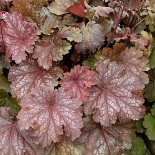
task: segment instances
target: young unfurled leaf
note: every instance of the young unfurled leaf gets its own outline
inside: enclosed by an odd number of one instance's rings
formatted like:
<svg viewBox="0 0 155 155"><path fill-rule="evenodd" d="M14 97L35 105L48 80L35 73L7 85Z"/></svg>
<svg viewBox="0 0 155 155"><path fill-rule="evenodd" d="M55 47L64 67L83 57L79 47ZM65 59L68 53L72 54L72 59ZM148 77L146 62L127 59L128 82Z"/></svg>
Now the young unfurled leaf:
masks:
<svg viewBox="0 0 155 155"><path fill-rule="evenodd" d="M59 40L56 38L51 39L53 40L48 40L50 39L40 41L38 44L36 44L34 51L33 58L38 58L38 62L40 66L41 66L45 69L49 69L52 65L54 60L55 61L59 61L63 59L63 55L67 54L71 48L71 44L68 42L64 40Z"/></svg>
<svg viewBox="0 0 155 155"><path fill-rule="evenodd" d="M97 125L94 123L87 120L88 122L85 123L85 127L83 128L81 136L79 139L80 142L85 143L86 146L85 155L116 155L124 153L124 149L127 148L129 149L131 146L131 138L130 138L134 130L133 129L133 125L130 123L123 123L125 124L118 123L109 127L104 127Z"/></svg>
<svg viewBox="0 0 155 155"><path fill-rule="evenodd" d="M66 91L68 91L72 92L75 98L77 98L82 101L86 101L88 99L89 93L89 89L91 86L96 84L95 74L91 71L90 71L88 67L75 66L70 72L71 73L64 73L64 77L62 78L61 85Z"/></svg>
<svg viewBox="0 0 155 155"><path fill-rule="evenodd" d="M100 63L96 69L97 85L98 86L93 86L91 89L91 93L89 97L89 99L85 104L85 113L88 114L93 114L93 117L96 122L100 122L103 126L109 126L116 123L117 118L121 121L119 122L124 122L128 121L132 119L136 120L143 117L145 109L143 105L144 101L143 96L137 94L136 92L142 91L143 87L141 86L141 82L139 78L133 74L127 71L126 70L124 66L115 62L112 62L108 64Z"/></svg>
<svg viewBox="0 0 155 155"><path fill-rule="evenodd" d="M71 136L72 140L76 140L75 139L80 136L80 130L83 126L81 115L82 115L79 108L82 103L79 100L72 97L72 93L70 93L61 88L53 92L49 91L43 91L43 89L37 88L33 93L32 95L27 95L23 97L20 103L22 107L21 111L18 114L17 118L22 122L23 122L23 127L20 127L27 129L31 127L34 129L32 135L35 137L36 143L42 144L43 148L50 145L52 141L57 142L60 140L60 136L61 134L62 136L63 132L62 126L67 136Z"/></svg>
<svg viewBox="0 0 155 155"><path fill-rule="evenodd" d="M61 15L67 13L66 9L74 3L74 0L57 0L53 1L50 5L51 6L48 6L49 11L52 13L56 14L57 15Z"/></svg>
<svg viewBox="0 0 155 155"><path fill-rule="evenodd" d="M2 155L27 155L25 154L30 155L38 155L36 146L35 146L31 143L31 139L29 138L25 132L20 131L18 124L10 114L10 113L9 109L5 108L0 108L0 140L1 138L0 145L0 151Z"/></svg>
<svg viewBox="0 0 155 155"><path fill-rule="evenodd" d="M23 17L31 18L33 21L39 23L41 19L40 17L40 13L42 9L43 6L48 4L48 2L47 4L48 0L13 0L13 2L12 11L14 12L16 11L22 14Z"/></svg>
<svg viewBox="0 0 155 155"><path fill-rule="evenodd" d="M43 7L40 12L40 16L37 18L41 19L38 21L38 25L40 29L41 32L47 35L49 35L53 32L55 31L52 29L60 27L60 25L62 25L61 17L58 16L49 12L49 10L45 7Z"/></svg>
<svg viewBox="0 0 155 155"><path fill-rule="evenodd" d="M12 82L11 87L12 88L11 92L13 96L14 97L21 98L25 95L31 93L34 88L34 90L38 87L44 87L42 88L53 90L55 86L59 85L58 84L57 77L56 77L54 69L47 71L39 67L35 61L30 59L28 60L23 62L18 66L13 66L10 68L9 77L8 77L11 82Z"/></svg>
<svg viewBox="0 0 155 155"><path fill-rule="evenodd" d="M145 155L145 153L147 150L145 149L147 149L145 144L142 138L138 137L134 135L132 139L132 145L130 150L126 150L126 155Z"/></svg>
<svg viewBox="0 0 155 155"><path fill-rule="evenodd" d="M82 36L81 32L79 28L71 27L66 27L62 28L62 30L60 32L61 35L62 33L62 36L71 42L72 41L74 41L78 43L82 42Z"/></svg>
<svg viewBox="0 0 155 155"><path fill-rule="evenodd" d="M134 44L136 48L143 49L146 47L149 47L149 40L139 35L138 35L135 33L129 28L123 28L120 33L117 33L115 37L115 39L118 43L120 40L125 40L129 41Z"/></svg>
<svg viewBox="0 0 155 155"><path fill-rule="evenodd" d="M151 113L149 113L144 117L144 121L143 124L146 129L146 134L150 140L155 140L155 106L154 104L151 110Z"/></svg>
<svg viewBox="0 0 155 155"><path fill-rule="evenodd" d="M75 47L77 51L77 52L84 53L87 49L91 52L95 52L95 50L100 48L103 43L103 42L105 38L105 36L107 32L104 32L102 27L101 25L96 23L93 20L92 22L88 22L86 26L83 22L83 24L81 28L82 38L82 42L78 44L77 43Z"/></svg>
<svg viewBox="0 0 155 155"><path fill-rule="evenodd" d="M37 40L38 39L36 27L36 24L32 22L23 21L21 14L15 12L11 14L7 13L5 13L4 17L5 25L4 25L2 30L3 38L6 50L6 54L5 56L7 60L11 60L10 59L11 56L13 61L14 60L17 63L21 63L22 61L26 59L27 53L33 53L33 46Z"/></svg>
<svg viewBox="0 0 155 155"><path fill-rule="evenodd" d="M67 26L71 26L75 24L76 20L77 19L73 18L75 17L70 14L65 14L67 15L64 15L62 20L63 24Z"/></svg>

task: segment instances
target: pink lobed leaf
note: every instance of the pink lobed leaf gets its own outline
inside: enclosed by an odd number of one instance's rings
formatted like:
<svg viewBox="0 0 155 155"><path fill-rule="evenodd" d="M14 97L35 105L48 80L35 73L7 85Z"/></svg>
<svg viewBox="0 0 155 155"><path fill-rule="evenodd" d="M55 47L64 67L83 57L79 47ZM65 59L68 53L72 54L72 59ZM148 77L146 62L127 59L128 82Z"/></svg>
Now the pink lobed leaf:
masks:
<svg viewBox="0 0 155 155"><path fill-rule="evenodd" d="M85 143L86 146L85 155L114 155L123 154L125 148L129 149L131 146L131 137L134 130L133 125L130 123L118 123L109 127L103 127L96 124L92 121L87 118L85 118L85 125L82 131L81 137L79 138L79 142L84 143Z"/></svg>
<svg viewBox="0 0 155 155"><path fill-rule="evenodd" d="M149 68L147 64L148 64L148 60L146 56L144 56L144 51L139 48L131 47L132 48L127 48L121 53L120 54L118 59L119 63L123 64L126 69L131 72L135 75L139 77L139 79L141 79L142 83L141 81L141 86L143 86L149 82L148 75L144 72L149 70Z"/></svg>
<svg viewBox="0 0 155 155"><path fill-rule="evenodd" d="M137 95L137 93L142 91L143 90L143 86L141 86L141 82L139 78L130 72L126 70L124 66L115 62L111 62L107 64L101 63L96 67L97 86L92 87L90 97L89 95L89 99L85 104L85 110L86 114L93 114L93 117L96 122L100 122L103 126L110 126L111 124L115 124L117 119L121 122L126 122L131 120L132 119L136 120L142 117L143 117L145 109L143 105L144 101L143 96L139 95Z"/></svg>
<svg viewBox="0 0 155 155"><path fill-rule="evenodd" d="M10 114L10 113L9 109L5 108L0 108L0 140L1 138L0 145L0 149L1 155L38 155L36 147L32 142L30 138L29 138L25 132L19 130L18 122L14 121L14 119Z"/></svg>
<svg viewBox="0 0 155 155"><path fill-rule="evenodd" d="M21 98L25 95L32 92L32 90L37 88L38 87L44 87L42 88L53 90L56 85L57 87L58 83L57 78L55 74L53 74L58 71L57 70L55 71L53 68L47 71L39 67L35 61L35 60L30 59L28 60L23 62L18 66L16 65L11 67L10 70L8 78L12 83L11 86L12 90L11 92L13 96L14 97ZM55 73L57 74L59 73Z"/></svg>
<svg viewBox="0 0 155 155"><path fill-rule="evenodd" d="M83 126L80 109L79 109L82 102L72 97L72 95L68 92L61 88L53 92L49 91L44 91L43 89L37 88L32 95L27 95L23 97L20 103L22 107L21 111L19 112L17 118L25 125L21 128L29 129L30 127L34 130L32 133L36 140L36 143L42 144L43 147L50 145L52 141L57 142L60 140L60 135L64 134L63 133L63 127L67 136L71 136L72 140L74 140L78 137L80 136L80 130Z"/></svg>
<svg viewBox="0 0 155 155"><path fill-rule="evenodd" d="M144 52L142 49L133 47L128 48L124 45L126 44L119 43L117 43L112 47L114 48L104 48L103 50L98 52L96 57L97 59L96 65L97 64L101 62L106 63L108 63L112 61L117 61L117 63L121 64L125 67L127 71L132 72L134 75L139 77L140 80L141 78L141 86L145 87L144 86L144 84L147 84L149 80L148 81L148 76L145 72L146 70L147 72L149 68L148 65L148 60L146 56L144 56Z"/></svg>
<svg viewBox="0 0 155 155"><path fill-rule="evenodd" d="M61 85L66 91L69 91L73 93L74 97L75 97L82 101L86 101L88 99L89 93L89 89L91 86L96 84L96 81L94 72L90 71L88 67L82 66L83 67L79 66L76 66L72 69L71 69L70 73L64 73L64 77L62 78Z"/></svg>
<svg viewBox="0 0 155 155"><path fill-rule="evenodd" d="M23 20L22 17L22 15L16 12L11 13L13 14L7 13L5 13L3 17L4 21L5 21L5 25L3 26L2 33L6 49L6 59L9 60L11 56L13 61L14 60L17 63L21 63L22 61L26 59L27 53L33 53L33 46L37 40L38 38L37 33L38 35L38 31L36 29L36 24L32 22L28 22Z"/></svg>
<svg viewBox="0 0 155 155"><path fill-rule="evenodd" d="M63 55L67 54L71 48L71 44L68 42L64 40L59 39L55 37L51 40L48 39L40 41L38 44L36 44L34 51L33 58L37 58L38 60L39 65L43 67L45 69L50 69L51 65L52 67L53 61L59 61L63 59Z"/></svg>

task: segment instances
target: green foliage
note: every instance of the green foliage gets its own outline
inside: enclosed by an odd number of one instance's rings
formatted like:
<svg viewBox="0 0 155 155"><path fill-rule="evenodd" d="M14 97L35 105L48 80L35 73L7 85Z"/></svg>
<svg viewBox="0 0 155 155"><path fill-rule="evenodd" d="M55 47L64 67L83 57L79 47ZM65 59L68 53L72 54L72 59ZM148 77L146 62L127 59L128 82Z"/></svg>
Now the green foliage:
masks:
<svg viewBox="0 0 155 155"><path fill-rule="evenodd" d="M5 90L1 89L0 90L0 107L10 107L11 114L14 116L19 112L20 108L20 107L17 102L16 100L9 96L9 95Z"/></svg>
<svg viewBox="0 0 155 155"><path fill-rule="evenodd" d="M153 38L151 44L151 53L149 59L150 68L152 69L155 68L155 38Z"/></svg>
<svg viewBox="0 0 155 155"><path fill-rule="evenodd" d="M85 66L87 66L91 68L94 67L95 63L95 55L94 53L91 57L83 61L82 65Z"/></svg>
<svg viewBox="0 0 155 155"><path fill-rule="evenodd" d="M155 100L155 69L153 69L148 72L148 73L150 81L145 87L144 92L145 92L144 97L150 102L154 102Z"/></svg>
<svg viewBox="0 0 155 155"><path fill-rule="evenodd" d="M9 69L10 67L10 66L9 62L5 61L5 59L4 55L1 55L0 58L0 68L4 68Z"/></svg>
<svg viewBox="0 0 155 155"><path fill-rule="evenodd" d="M145 98L150 102L154 102L155 100L155 81L150 81L149 84L146 85L145 90Z"/></svg>
<svg viewBox="0 0 155 155"><path fill-rule="evenodd" d="M136 127L136 132L139 133L144 133L145 131L144 127L143 126L143 119L139 119L141 120L138 120L134 122Z"/></svg>
<svg viewBox="0 0 155 155"><path fill-rule="evenodd" d="M154 104L151 110L151 113L149 113L144 117L144 121L143 124L146 129L146 134L150 140L155 140L155 104Z"/></svg>
<svg viewBox="0 0 155 155"><path fill-rule="evenodd" d="M149 16L148 15L145 19L145 24L148 25L150 32L154 32L155 30L154 24L152 23Z"/></svg>
<svg viewBox="0 0 155 155"><path fill-rule="evenodd" d="M149 153L143 140L143 139L135 135L134 135L132 139L132 146L130 150L126 150L126 155L150 155L147 153Z"/></svg>
<svg viewBox="0 0 155 155"><path fill-rule="evenodd" d="M154 155L155 153L155 141L148 141L147 144L148 142L148 147L151 153L151 155Z"/></svg>
<svg viewBox="0 0 155 155"><path fill-rule="evenodd" d="M0 74L0 89L4 89L6 92L10 92L11 91L10 86L10 84L6 78L6 77Z"/></svg>

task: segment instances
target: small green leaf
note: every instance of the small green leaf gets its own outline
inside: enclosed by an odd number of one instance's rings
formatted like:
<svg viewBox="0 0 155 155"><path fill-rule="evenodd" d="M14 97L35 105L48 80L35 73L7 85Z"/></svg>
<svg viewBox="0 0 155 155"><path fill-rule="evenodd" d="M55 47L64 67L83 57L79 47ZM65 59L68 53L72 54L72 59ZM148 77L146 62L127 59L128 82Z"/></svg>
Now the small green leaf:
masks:
<svg viewBox="0 0 155 155"><path fill-rule="evenodd" d="M144 127L143 126L143 119L139 119L141 120L138 120L134 122L136 127L136 132L139 133L144 133L145 131Z"/></svg>
<svg viewBox="0 0 155 155"><path fill-rule="evenodd" d="M146 134L150 140L155 140L155 104L154 104L151 110L151 113L148 113L144 118L143 126L146 128Z"/></svg>
<svg viewBox="0 0 155 155"><path fill-rule="evenodd" d="M153 81L155 80L151 81L146 85L144 90L145 94L146 95L144 95L146 99L150 102L154 102L155 100L155 81Z"/></svg>
<svg viewBox="0 0 155 155"><path fill-rule="evenodd" d="M10 87L10 83L9 82L6 78L6 77L0 74L0 89L2 89L6 91L6 92L10 92L11 91Z"/></svg>
<svg viewBox="0 0 155 155"><path fill-rule="evenodd" d="M10 107L10 110L11 114L15 116L19 111L21 107L20 106L15 99L11 98L7 92L5 90L1 89L0 90L0 107Z"/></svg>
<svg viewBox="0 0 155 155"><path fill-rule="evenodd" d="M153 38L151 45L151 53L149 57L149 61L150 67L151 69L155 68L155 38Z"/></svg>
<svg viewBox="0 0 155 155"><path fill-rule="evenodd" d="M149 112L149 114L145 116L143 124L144 126L147 130L146 129L146 134L150 140L155 140L155 119Z"/></svg>
<svg viewBox="0 0 155 155"><path fill-rule="evenodd" d="M94 67L95 63L95 55L94 53L91 57L83 61L82 65L85 66L87 66L91 68Z"/></svg>
<svg viewBox="0 0 155 155"><path fill-rule="evenodd" d="M5 62L5 57L6 56L2 55L0 57L0 67L1 65L3 69L4 68L9 69L10 67L10 63L6 61Z"/></svg>
<svg viewBox="0 0 155 155"><path fill-rule="evenodd" d="M155 103L152 107L151 112L153 117L155 117Z"/></svg>
<svg viewBox="0 0 155 155"><path fill-rule="evenodd" d="M21 107L20 106L15 99L11 98L9 98L8 101L8 106L10 107L10 111L13 116L16 116L19 111L20 111Z"/></svg>
<svg viewBox="0 0 155 155"><path fill-rule="evenodd" d="M149 27L150 32L154 32L155 30L154 24L151 24L150 22Z"/></svg>
<svg viewBox="0 0 155 155"><path fill-rule="evenodd" d="M9 96L7 92L4 91L6 90L0 89L0 107L5 106L7 103L7 99Z"/></svg>
<svg viewBox="0 0 155 155"><path fill-rule="evenodd" d="M86 18L89 20L93 20L95 12L94 10L90 9L88 9L86 13Z"/></svg>
<svg viewBox="0 0 155 155"><path fill-rule="evenodd" d="M142 138L138 137L137 137L134 135L132 139L132 146L130 150L126 150L126 155L144 155L146 151L146 146Z"/></svg>

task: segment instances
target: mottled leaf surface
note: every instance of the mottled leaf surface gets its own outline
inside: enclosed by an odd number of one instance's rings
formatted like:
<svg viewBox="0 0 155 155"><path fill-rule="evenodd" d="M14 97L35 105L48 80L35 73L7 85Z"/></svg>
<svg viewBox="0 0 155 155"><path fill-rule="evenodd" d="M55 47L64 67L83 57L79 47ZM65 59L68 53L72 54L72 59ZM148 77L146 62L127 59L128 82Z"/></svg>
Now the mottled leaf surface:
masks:
<svg viewBox="0 0 155 155"><path fill-rule="evenodd" d="M68 7L72 5L74 2L73 0L57 0L53 1L50 5L49 7L48 5L48 8L51 13L55 13L57 15L61 15L67 13L66 11Z"/></svg>
<svg viewBox="0 0 155 155"><path fill-rule="evenodd" d="M108 16L112 11L113 13L113 9L109 7L98 6L93 8L95 11L95 12L94 16L98 18L101 17L108 17Z"/></svg>
<svg viewBox="0 0 155 155"><path fill-rule="evenodd" d="M37 58L38 60L39 65L43 67L45 69L49 69L52 65L54 60L55 61L59 61L63 59L63 55L67 54L71 48L72 47L70 43L64 40L60 40L56 38L51 39L53 40L48 40L50 39L40 41L38 44L36 44L34 51L33 58Z"/></svg>
<svg viewBox="0 0 155 155"><path fill-rule="evenodd" d="M82 38L82 42L76 45L75 47L77 51L77 52L81 52L82 53L86 51L87 50L89 50L91 52L95 52L95 50L100 48L103 43L103 42L105 38L106 32L104 32L102 27L101 25L94 22L94 21L90 21L92 22L88 22L85 26L84 22L83 25L81 27Z"/></svg>
<svg viewBox="0 0 155 155"><path fill-rule="evenodd" d="M144 113L144 109L145 109L143 105L144 101L143 97L138 95L137 94L136 92L142 91L143 88L140 84L140 79L135 76L129 72L126 72L124 67L122 67L124 66L116 63L116 62L112 62L108 64L106 64L100 63L96 69L97 73L96 72L97 82L97 86L93 86L91 90L91 95L90 93L89 99L85 104L85 110L86 114L93 114L93 117L96 122L100 122L103 126L109 126L116 123L117 118L121 121L119 122L124 122L128 121L132 119L136 120L143 117Z"/></svg>
<svg viewBox="0 0 155 155"><path fill-rule="evenodd" d="M82 101L86 101L88 99L89 93L89 89L93 84L94 86L96 82L95 75L92 71L90 71L88 67L80 66L76 66L69 72L71 73L64 73L64 77L62 78L61 85L66 91L69 91L73 93L74 97L75 97Z"/></svg>
<svg viewBox="0 0 155 155"><path fill-rule="evenodd" d="M41 14L42 8L43 6L48 4L48 2L47 4L48 0L13 0L13 2L12 11L14 12L16 11L22 14L24 16L22 17L29 18L30 18L35 22L39 23L41 19L40 16L40 12Z"/></svg>
<svg viewBox="0 0 155 155"><path fill-rule="evenodd" d="M138 49L134 47L127 48L124 44L120 43L114 45L113 48L105 48L101 51L97 52L96 57L97 59L96 66L99 62L108 63L112 61L116 61L120 64L121 64L125 67L128 72L132 72L134 75L139 77L139 80L140 78L142 82L141 84L143 88L145 83L146 84L147 84L149 80L148 79L148 75L143 71L147 71L149 69L148 65L148 61L147 57L144 56L144 54L143 50L139 49Z"/></svg>
<svg viewBox="0 0 155 155"><path fill-rule="evenodd" d="M66 27L62 28L62 29L60 33L64 36L63 37L68 39L69 41L73 41L78 42L76 43L82 42L82 35L80 29L75 27Z"/></svg>
<svg viewBox="0 0 155 155"><path fill-rule="evenodd" d="M34 155L38 155L36 151L36 149L31 142L31 139L23 132L19 130L18 124L10 114L9 110L5 108L0 108L0 140L1 138L0 145L0 151L2 155Z"/></svg>
<svg viewBox="0 0 155 155"><path fill-rule="evenodd" d="M3 38L5 45L6 51L6 59L9 60L10 60L10 56L16 63L21 63L22 61L26 59L27 53L33 53L33 46L37 40L38 38L37 33L38 33L36 29L36 24L32 22L28 22L23 20L22 17L22 15L16 12L15 12L11 14L7 13L5 13L4 17L5 25L4 25L2 30Z"/></svg>
<svg viewBox="0 0 155 155"><path fill-rule="evenodd" d="M16 65L11 67L10 70L9 75L9 79L12 83L11 84L11 88L12 88L11 92L13 96L14 97L21 98L25 95L31 93L33 89L37 89L35 88L40 87L47 89L53 90L55 86L59 85L58 84L57 77L56 77L54 69L47 71L39 67L35 61L30 59L26 61L25 61L18 66Z"/></svg>
<svg viewBox="0 0 155 155"><path fill-rule="evenodd" d="M71 97L73 96L72 95L61 88L60 89L53 91L55 92L47 91L43 91L43 89L36 89L34 93L31 95L27 95L22 99L20 103L22 107L22 108L17 117L23 124L22 128L28 129L28 128L32 127L33 131L32 136L33 134L36 140L35 142L38 143L42 144L43 147L50 145L52 141L56 142L60 141L60 137L63 133L63 127L67 136L71 136L72 140L75 140L75 138L79 137L81 132L80 131L83 125L80 111L79 110L80 106L82 103L76 99Z"/></svg>
<svg viewBox="0 0 155 155"><path fill-rule="evenodd" d="M56 143L52 143L52 145L46 149L45 149L44 153L45 151L44 155L85 155L83 154L84 152L84 145L76 142L77 141L72 142L71 140L64 136L64 137L61 141L61 142Z"/></svg>
<svg viewBox="0 0 155 155"><path fill-rule="evenodd" d="M85 155L116 155L124 153L124 149L127 148L129 149L131 146L131 138L130 138L133 132L133 125L129 123L130 124L124 123L126 124L122 124L118 123L109 127L105 127L105 128L94 124L94 123L87 120L85 123L85 127L83 128L81 136L79 139L79 140L81 143L85 143L86 146Z"/></svg>

